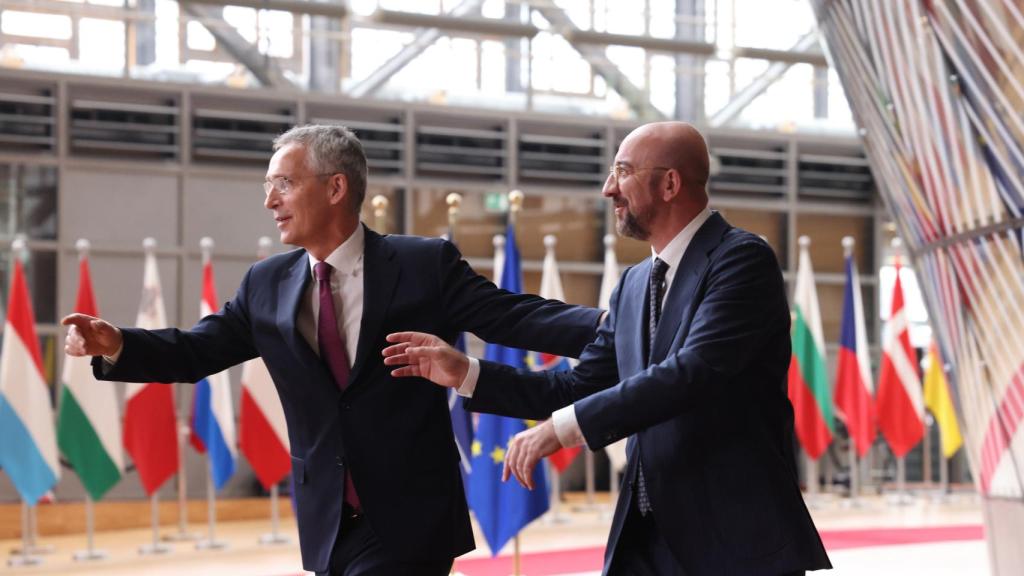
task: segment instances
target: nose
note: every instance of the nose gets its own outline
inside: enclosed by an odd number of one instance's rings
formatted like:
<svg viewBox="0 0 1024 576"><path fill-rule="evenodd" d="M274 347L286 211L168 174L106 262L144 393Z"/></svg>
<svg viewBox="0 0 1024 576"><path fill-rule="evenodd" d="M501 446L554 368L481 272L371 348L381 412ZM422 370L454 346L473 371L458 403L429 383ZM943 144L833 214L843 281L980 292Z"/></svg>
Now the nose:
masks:
<svg viewBox="0 0 1024 576"><path fill-rule="evenodd" d="M619 190L617 180L614 174L609 173L602 189L602 195L607 198L613 198L618 195Z"/></svg>
<svg viewBox="0 0 1024 576"><path fill-rule="evenodd" d="M273 209L279 204L280 200L277 190L273 187L268 191L270 192L266 192L264 204L265 208L269 209Z"/></svg>

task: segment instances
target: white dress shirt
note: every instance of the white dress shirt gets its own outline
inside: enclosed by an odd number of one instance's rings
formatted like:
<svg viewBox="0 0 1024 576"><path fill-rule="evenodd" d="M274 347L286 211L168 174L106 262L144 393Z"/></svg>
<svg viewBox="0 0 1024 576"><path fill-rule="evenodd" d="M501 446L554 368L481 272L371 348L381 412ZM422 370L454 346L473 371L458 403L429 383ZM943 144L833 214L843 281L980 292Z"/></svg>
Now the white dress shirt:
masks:
<svg viewBox="0 0 1024 576"><path fill-rule="evenodd" d="M665 247L660 254L652 250L652 258L659 258L668 265L665 280L666 285L662 298L668 294L682 258L696 233L712 214L711 209L706 208L691 220ZM573 447L583 445L585 440L577 420L574 406L570 405L554 412L551 418L557 436L562 447ZM458 395L471 397L479 376L479 361L470 357L470 367L465 380L458 390Z"/></svg>
<svg viewBox="0 0 1024 576"><path fill-rule="evenodd" d="M337 317L339 333L344 339L350 368L354 364L363 307L364 283L364 258L365 234L363 226L359 225L350 237L333 251L325 260L333 269L331 276L331 290ZM318 336L317 328L320 308L319 287L314 268L320 261L307 253L312 277L300 306L297 319L297 329L315 353L319 355Z"/></svg>

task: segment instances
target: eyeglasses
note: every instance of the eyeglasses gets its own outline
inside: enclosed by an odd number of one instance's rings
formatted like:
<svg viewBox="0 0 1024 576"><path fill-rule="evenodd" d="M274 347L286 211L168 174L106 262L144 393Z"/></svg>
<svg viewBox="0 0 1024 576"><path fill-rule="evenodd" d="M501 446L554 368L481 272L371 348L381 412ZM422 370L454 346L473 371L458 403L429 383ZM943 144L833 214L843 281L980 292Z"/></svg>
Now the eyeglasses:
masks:
<svg viewBox="0 0 1024 576"><path fill-rule="evenodd" d="M296 177L278 176L273 178L267 179L263 182L263 187L265 194L269 196L272 190L276 189L281 195L286 195L292 192L296 181L311 177L315 177L330 176L338 172L331 172L329 173L319 173Z"/></svg>
<svg viewBox="0 0 1024 576"><path fill-rule="evenodd" d="M615 181L618 186L622 180L640 172L656 170L670 170L671 168L658 166L643 168L637 168L635 169L622 164L614 164L609 169L609 174Z"/></svg>

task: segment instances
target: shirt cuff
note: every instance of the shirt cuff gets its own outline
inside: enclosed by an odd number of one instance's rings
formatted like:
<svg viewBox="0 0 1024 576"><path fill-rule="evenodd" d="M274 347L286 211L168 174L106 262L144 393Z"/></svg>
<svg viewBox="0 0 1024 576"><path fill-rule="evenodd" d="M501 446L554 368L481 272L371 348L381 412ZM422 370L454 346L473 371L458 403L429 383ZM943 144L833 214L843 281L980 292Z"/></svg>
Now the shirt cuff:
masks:
<svg viewBox="0 0 1024 576"><path fill-rule="evenodd" d="M472 397L479 378L480 370L479 360L473 357L468 357L469 365L466 376L460 386L456 391L459 396L470 398Z"/></svg>
<svg viewBox="0 0 1024 576"><path fill-rule="evenodd" d="M105 355L102 356L104 362L107 367L113 367L117 362L123 350L123 343L119 347L115 353L109 356Z"/></svg>
<svg viewBox="0 0 1024 576"><path fill-rule="evenodd" d="M574 406L570 405L558 410L553 413L551 418L556 435L561 445L566 448L581 446L585 444L585 440L577 420Z"/></svg>

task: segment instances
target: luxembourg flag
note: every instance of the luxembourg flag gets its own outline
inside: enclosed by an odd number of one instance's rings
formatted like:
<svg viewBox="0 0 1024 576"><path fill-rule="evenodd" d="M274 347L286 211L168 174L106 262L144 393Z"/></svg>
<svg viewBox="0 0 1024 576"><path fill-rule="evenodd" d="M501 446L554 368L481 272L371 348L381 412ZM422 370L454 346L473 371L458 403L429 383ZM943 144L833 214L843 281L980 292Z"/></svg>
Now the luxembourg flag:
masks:
<svg viewBox="0 0 1024 576"><path fill-rule="evenodd" d="M872 395L873 387L859 278L852 256L854 241L852 237L844 237L843 244L846 254L846 279L835 392L837 415L846 425L858 456L862 457L868 452L875 438L875 415Z"/></svg>
<svg viewBox="0 0 1024 576"><path fill-rule="evenodd" d="M558 239L553 235L546 235L543 240L546 248L546 253L543 265L540 290L539 295L543 298L565 301L565 296L555 255L555 247ZM527 363L532 371L567 371L572 368L567 358L544 353L530 352L527 358ZM560 474L564 472L580 452L582 447L563 448L552 454L547 458Z"/></svg>
<svg viewBox="0 0 1024 576"><path fill-rule="evenodd" d="M287 428L282 406L274 384L266 366L261 358L255 358L243 364L239 432L239 448L249 461L262 486L268 490L282 480L289 471L291 466ZM266 257L271 241L265 237L260 239L260 258Z"/></svg>
<svg viewBox="0 0 1024 576"><path fill-rule="evenodd" d="M196 383L191 419L192 443L201 452L207 452L215 488L219 490L234 473L236 456L236 431L231 399L231 392L228 372L226 370L204 378ZM203 238L203 290L200 306L200 318L214 313L217 302L210 251L213 242Z"/></svg>
<svg viewBox="0 0 1024 576"><path fill-rule="evenodd" d="M56 483L60 475L49 386L46 382L35 327L34 315L19 255L25 250L24 240L15 240L12 246L13 273L0 362L0 468L7 473L24 502L30 505L36 504Z"/></svg>

